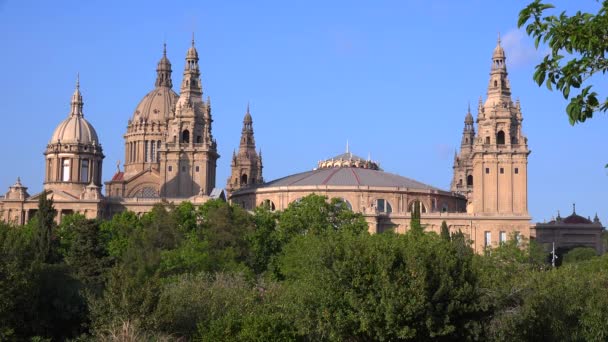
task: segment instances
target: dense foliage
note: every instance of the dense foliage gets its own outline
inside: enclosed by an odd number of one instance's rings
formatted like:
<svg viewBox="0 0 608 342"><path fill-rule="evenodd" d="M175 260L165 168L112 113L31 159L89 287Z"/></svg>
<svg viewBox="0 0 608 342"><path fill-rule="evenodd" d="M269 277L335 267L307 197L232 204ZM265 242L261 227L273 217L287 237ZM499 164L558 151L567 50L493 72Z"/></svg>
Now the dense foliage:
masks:
<svg viewBox="0 0 608 342"><path fill-rule="evenodd" d="M608 303L608 258L592 255L587 249L576 249L565 255L564 266L553 270L546 262L546 254L537 246L512 240L482 255L474 255L463 232L451 232L444 224L439 235L421 229L418 210L414 208L413 230L405 234L386 233L369 235L363 215L351 212L341 200L312 195L291 204L281 213L258 207L252 214L222 201L210 201L199 207L186 202L177 206L159 205L141 217L127 211L107 221L90 220L78 215L64 217L57 227L52 201L43 199L35 217L25 226L0 225L0 340L132 340L268 341L273 340L334 341L455 340L525 341L532 340L604 340L608 339L608 313L604 309Z"/></svg>

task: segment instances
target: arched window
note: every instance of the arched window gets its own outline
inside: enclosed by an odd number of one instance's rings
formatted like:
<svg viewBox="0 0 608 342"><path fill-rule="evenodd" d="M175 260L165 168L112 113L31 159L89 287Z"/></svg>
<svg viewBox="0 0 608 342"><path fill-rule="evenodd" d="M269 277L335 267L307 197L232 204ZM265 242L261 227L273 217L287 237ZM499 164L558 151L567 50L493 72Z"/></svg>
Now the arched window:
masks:
<svg viewBox="0 0 608 342"><path fill-rule="evenodd" d="M243 174L241 177L241 185L247 185L248 183L247 184L248 179L247 174Z"/></svg>
<svg viewBox="0 0 608 342"><path fill-rule="evenodd" d="M502 130L497 133L497 144L500 145L504 145L505 143L505 134Z"/></svg>
<svg viewBox="0 0 608 342"><path fill-rule="evenodd" d="M189 143L189 138L190 134L188 130L187 129L182 132L182 143Z"/></svg>
<svg viewBox="0 0 608 342"><path fill-rule="evenodd" d="M391 213L392 211L392 207L388 201L384 199L377 199L376 202L376 207L379 212Z"/></svg>
<svg viewBox="0 0 608 342"><path fill-rule="evenodd" d="M494 87L497 87L497 83L498 84L496 80L494 82Z"/></svg>
<svg viewBox="0 0 608 342"><path fill-rule="evenodd" d="M488 135L485 139L485 144L490 144L490 138Z"/></svg>
<svg viewBox="0 0 608 342"><path fill-rule="evenodd" d="M468 175L467 178L467 186L469 187L473 186L473 175Z"/></svg>
<svg viewBox="0 0 608 342"><path fill-rule="evenodd" d="M261 206L265 208L271 210L269 211L274 211L276 210L276 206L275 205L271 200L267 199L261 203Z"/></svg>
<svg viewBox="0 0 608 342"><path fill-rule="evenodd" d="M81 170L80 181L86 183L90 182L89 181L89 160L86 159L81 161Z"/></svg>
<svg viewBox="0 0 608 342"><path fill-rule="evenodd" d="M415 204L418 202L420 206L420 212L422 213L426 213L427 211L427 210L425 206L421 201L416 200L412 201L408 209L409 212L413 212Z"/></svg>

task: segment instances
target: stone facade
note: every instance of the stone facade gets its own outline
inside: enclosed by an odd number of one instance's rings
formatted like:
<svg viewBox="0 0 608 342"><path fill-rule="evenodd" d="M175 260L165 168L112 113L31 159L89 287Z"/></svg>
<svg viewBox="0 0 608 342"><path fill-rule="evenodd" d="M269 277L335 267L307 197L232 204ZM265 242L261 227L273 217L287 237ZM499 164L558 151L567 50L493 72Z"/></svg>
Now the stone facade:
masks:
<svg viewBox="0 0 608 342"><path fill-rule="evenodd" d="M398 176L381 171L378 164L355 156L347 150L345 154L323 161L312 171L285 177L275 181L234 191L230 197L231 201L248 209L264 204L274 210L283 210L292 202L311 193L343 199L353 210L362 213L369 225L369 231L375 233L391 230L403 233L409 229L413 201L419 201L422 205L421 221L427 231L440 232L441 222L446 221L451 232L461 231L472 241L474 249L479 252L514 237L530 238L531 227L527 204L527 158L530 152L521 125L523 118L519 101L513 103L505 61L506 57L499 40L493 52L489 86L485 103L480 99L477 117L477 133L470 109L466 115L460 151L455 157L451 192L444 191Z"/></svg>
<svg viewBox="0 0 608 342"><path fill-rule="evenodd" d="M575 206L573 204L573 214L563 219L558 212L557 217L549 222L543 223L537 223L532 232L536 242L544 246L545 250L550 251L553 247L553 243L556 250L566 251L578 247L589 247L595 249L598 254L603 254L605 250L603 243L602 235L604 229L596 213L594 220L577 215Z"/></svg>
<svg viewBox="0 0 608 342"><path fill-rule="evenodd" d="M212 136L212 121L210 99L204 101L198 61L199 57L193 41L186 54L182 83L179 95L172 90L172 66L166 54L166 45L157 67L157 76L154 89L143 97L128 123L125 138L125 154L124 171L118 165L116 173L106 184L106 195L101 194L103 150L95 129L84 117L82 96L79 81L72 97L70 113L66 119L57 126L44 154L46 164L44 184L45 192L30 196L18 180L0 200L0 219L18 224L25 224L37 210L39 196L45 193L52 199L58 212L57 221L67 214L80 213L89 218L107 218L119 212L130 210L139 214L149 211L157 202L178 203L186 200L200 205L210 198L225 198L223 191L215 188L216 166L218 157L216 140Z"/></svg>

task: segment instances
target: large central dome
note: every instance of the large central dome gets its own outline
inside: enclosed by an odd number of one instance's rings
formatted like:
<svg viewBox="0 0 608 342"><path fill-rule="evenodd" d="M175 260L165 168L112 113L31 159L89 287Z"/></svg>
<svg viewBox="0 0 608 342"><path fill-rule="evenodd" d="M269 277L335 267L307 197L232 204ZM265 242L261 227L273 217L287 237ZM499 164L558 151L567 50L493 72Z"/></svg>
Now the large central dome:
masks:
<svg viewBox="0 0 608 342"><path fill-rule="evenodd" d="M157 66L157 78L155 84L155 89L145 95L136 108L132 118L133 122L146 121L159 121L164 122L171 117L177 101L179 97L177 93L172 90L171 69L171 64L166 55L166 44L163 50L163 55Z"/></svg>
<svg viewBox="0 0 608 342"><path fill-rule="evenodd" d="M178 94L168 87L160 86L145 95L136 108L132 119L135 123L141 120L146 121L159 121L164 122L170 118L179 97Z"/></svg>

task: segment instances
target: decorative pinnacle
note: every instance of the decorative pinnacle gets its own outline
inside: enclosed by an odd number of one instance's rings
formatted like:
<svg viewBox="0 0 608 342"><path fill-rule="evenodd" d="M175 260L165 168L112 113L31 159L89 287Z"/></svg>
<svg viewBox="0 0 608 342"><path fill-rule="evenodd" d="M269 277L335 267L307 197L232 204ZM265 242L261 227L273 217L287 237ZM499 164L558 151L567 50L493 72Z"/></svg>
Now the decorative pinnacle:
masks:
<svg viewBox="0 0 608 342"><path fill-rule="evenodd" d="M166 57L166 42L163 42L163 57Z"/></svg>
<svg viewBox="0 0 608 342"><path fill-rule="evenodd" d="M497 45L500 46L501 42L500 34L500 30L498 33Z"/></svg>
<svg viewBox="0 0 608 342"><path fill-rule="evenodd" d="M194 32L192 32L192 41L191 43L193 48L195 45L195 41Z"/></svg>
<svg viewBox="0 0 608 342"><path fill-rule="evenodd" d="M468 105L467 113L470 113L471 111L470 102L469 100Z"/></svg>
<svg viewBox="0 0 608 342"><path fill-rule="evenodd" d="M246 114L250 114L250 105L249 100L247 104Z"/></svg>
<svg viewBox="0 0 608 342"><path fill-rule="evenodd" d="M573 203L573 214L576 214L575 207L575 203Z"/></svg>
<svg viewBox="0 0 608 342"><path fill-rule="evenodd" d="M76 88L78 91L80 86L79 77L79 72L77 72Z"/></svg>

